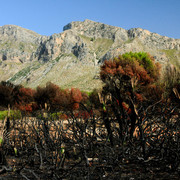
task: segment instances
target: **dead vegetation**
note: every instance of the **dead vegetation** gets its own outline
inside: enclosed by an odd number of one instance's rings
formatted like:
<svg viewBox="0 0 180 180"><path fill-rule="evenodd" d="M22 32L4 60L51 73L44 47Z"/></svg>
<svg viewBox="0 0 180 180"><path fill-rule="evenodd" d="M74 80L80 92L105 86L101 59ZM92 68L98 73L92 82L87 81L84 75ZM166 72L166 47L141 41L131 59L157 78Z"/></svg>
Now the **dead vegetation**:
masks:
<svg viewBox="0 0 180 180"><path fill-rule="evenodd" d="M120 137L118 124L114 116L108 116L112 129L112 133L113 145L110 141L110 138L107 131L103 117L98 117L93 113L86 117L81 114L86 110L81 107L78 111L79 114L69 111L65 112L68 118L65 120L59 119L58 115L52 119L49 112L44 116L38 117L36 112L36 116L25 116L18 120L11 120L7 129L7 120L1 123L1 132L3 132L1 137L0 158L1 167L0 172L2 178L5 179L93 179L125 179L129 178L140 179L178 179L180 171L180 156L179 158L180 142L179 140L180 136L179 107L175 106L161 106L158 103L139 113L139 122L137 122L133 137L131 140L129 131L130 127L129 123L126 124L126 128L122 137Z"/></svg>

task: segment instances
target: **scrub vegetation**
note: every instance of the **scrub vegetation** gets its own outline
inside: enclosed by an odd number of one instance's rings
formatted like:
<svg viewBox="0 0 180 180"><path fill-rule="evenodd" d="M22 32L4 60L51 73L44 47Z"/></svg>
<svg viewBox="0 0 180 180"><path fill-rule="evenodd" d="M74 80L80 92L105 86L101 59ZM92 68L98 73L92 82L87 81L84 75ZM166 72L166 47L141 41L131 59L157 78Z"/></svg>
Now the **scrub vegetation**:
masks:
<svg viewBox="0 0 180 180"><path fill-rule="evenodd" d="M143 52L134 53L130 52L119 56L111 60L105 61L100 68L100 78L103 83L103 89L95 89L89 93L83 92L76 88L64 89L50 82L43 86L39 86L35 89L27 88L20 85L15 85L9 82L0 82L0 102L1 110L0 117L2 117L1 123L0 146L0 173L4 178L47 179L138 179L178 179L180 171L180 160L179 156L180 142L180 72L174 65L168 65L162 74L161 67L150 54ZM21 116L15 116L15 112ZM4 116L8 111L8 115Z"/></svg>

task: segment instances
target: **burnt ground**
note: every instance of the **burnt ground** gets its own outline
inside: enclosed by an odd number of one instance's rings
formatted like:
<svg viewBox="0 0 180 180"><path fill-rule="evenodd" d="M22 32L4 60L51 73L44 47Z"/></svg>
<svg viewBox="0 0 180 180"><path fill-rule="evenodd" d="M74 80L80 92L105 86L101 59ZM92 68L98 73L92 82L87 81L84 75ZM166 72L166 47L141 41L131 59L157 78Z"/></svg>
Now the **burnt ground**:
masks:
<svg viewBox="0 0 180 180"><path fill-rule="evenodd" d="M77 124L79 121L74 122L66 121L67 125L57 120L56 122L50 121L44 127L43 120L39 121L39 126L31 117L23 120L17 121L13 126L13 122L11 122L11 127L9 141L1 148L1 152L5 155L6 163L0 165L0 179L8 180L33 179L96 179L147 179L180 179L180 169L178 157L178 151L177 153L167 149L161 154L162 149L158 150L159 141L152 144L147 143L146 150L147 157L143 159L142 152L141 143L135 139L131 142L126 142L123 147L117 145L118 142L112 147L110 143L105 130L103 124L99 124L96 128L97 132L96 137L91 136L90 127L84 127L85 122ZM66 150L62 153L62 143ZM15 146L18 149L16 154L14 150ZM156 144L157 142L157 148L152 146ZM116 137L115 131L113 136ZM48 132L46 128L48 127Z"/></svg>

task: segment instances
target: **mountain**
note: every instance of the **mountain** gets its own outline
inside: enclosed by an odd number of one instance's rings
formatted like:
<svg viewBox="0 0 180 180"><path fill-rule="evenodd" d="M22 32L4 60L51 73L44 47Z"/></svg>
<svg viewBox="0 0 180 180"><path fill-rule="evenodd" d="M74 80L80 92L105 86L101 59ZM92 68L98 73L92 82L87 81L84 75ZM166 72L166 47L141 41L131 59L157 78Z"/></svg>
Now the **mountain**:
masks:
<svg viewBox="0 0 180 180"><path fill-rule="evenodd" d="M15 84L22 84L26 86L34 88L39 85L43 85L50 81L57 84L63 88L77 87L83 90L90 91L93 89L102 85L98 75L99 73L99 67L104 60L112 59L114 57L129 51L136 52L143 51L148 52L155 57L156 61L164 64L169 61L173 64L180 67L180 39L175 39L167 37L138 28L134 28L129 30L100 23L89 20L86 20L82 22L79 21L70 23L63 27L63 32L58 34L54 34L50 36L43 36L31 31L15 25L7 25L0 27L0 80L8 80Z"/></svg>

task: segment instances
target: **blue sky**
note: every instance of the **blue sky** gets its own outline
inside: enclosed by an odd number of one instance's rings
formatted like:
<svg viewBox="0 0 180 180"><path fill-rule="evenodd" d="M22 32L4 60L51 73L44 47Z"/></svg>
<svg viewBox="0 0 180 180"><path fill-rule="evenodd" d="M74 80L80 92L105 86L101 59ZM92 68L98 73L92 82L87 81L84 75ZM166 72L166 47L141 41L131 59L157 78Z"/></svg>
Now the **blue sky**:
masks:
<svg viewBox="0 0 180 180"><path fill-rule="evenodd" d="M0 0L0 26L8 24L12 24L20 26L34 31L42 35L51 35L54 33L58 33L62 32L63 26L73 21L82 21L88 19L95 21L100 22L111 25L121 27L125 29L140 27L159 34L162 35L174 38L180 38L180 0Z"/></svg>

